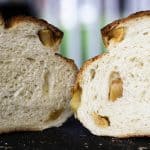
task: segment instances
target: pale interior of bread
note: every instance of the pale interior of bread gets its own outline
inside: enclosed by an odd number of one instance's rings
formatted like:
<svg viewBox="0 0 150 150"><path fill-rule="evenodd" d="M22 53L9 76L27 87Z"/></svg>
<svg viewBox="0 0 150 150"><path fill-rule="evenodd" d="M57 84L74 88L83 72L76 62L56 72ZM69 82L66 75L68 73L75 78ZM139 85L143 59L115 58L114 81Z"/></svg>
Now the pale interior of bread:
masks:
<svg viewBox="0 0 150 150"><path fill-rule="evenodd" d="M123 136L150 135L150 79L149 81L150 75L150 21L150 17L143 17L139 18L135 18L120 25L126 28L124 38L121 42L111 42L108 48L109 52L105 55L99 59L90 64L84 72L82 78L80 85L82 89L81 102L80 106L77 111L77 116L82 123L94 134L98 135L117 136L121 137ZM116 99L114 102L109 99L109 84L110 76L112 72L118 72L123 83L123 92L121 97ZM97 124L94 120L93 113L95 113L101 116L105 116L109 119L109 124L107 127L103 127Z"/></svg>
<svg viewBox="0 0 150 150"><path fill-rule="evenodd" d="M69 106L69 102L71 97L71 89L73 85L75 79L76 71L75 67L71 66L65 59L58 56L54 53L52 49L43 45L40 40L38 35L38 31L42 29L43 27L33 23L24 22L7 29L2 26L0 28L0 111L0 132L12 130L20 130L37 129L41 130L50 127L55 126L59 126L72 114Z"/></svg>

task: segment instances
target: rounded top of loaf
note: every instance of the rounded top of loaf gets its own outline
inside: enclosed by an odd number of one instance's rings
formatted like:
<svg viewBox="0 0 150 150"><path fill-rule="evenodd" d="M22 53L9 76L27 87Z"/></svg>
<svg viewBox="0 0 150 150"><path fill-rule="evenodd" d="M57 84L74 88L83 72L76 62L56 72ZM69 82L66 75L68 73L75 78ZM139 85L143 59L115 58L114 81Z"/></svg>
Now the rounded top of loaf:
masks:
<svg viewBox="0 0 150 150"><path fill-rule="evenodd" d="M150 10L146 10L148 11L143 11L137 12L133 14L132 14L127 17L114 21L111 23L102 28L101 31L102 37L105 47L108 47L109 45L108 40L108 36L110 36L110 32L116 29L121 27L125 24L131 22L129 21L134 21L135 19L135 21L144 17L150 17Z"/></svg>
<svg viewBox="0 0 150 150"><path fill-rule="evenodd" d="M60 44L63 37L63 32L60 30L58 28L52 25L47 22L48 21L42 20L42 19L38 19L30 16L16 16L16 17L13 17L10 20L4 20L2 16L0 16L0 25L3 26L3 28L5 28L5 30L13 30L13 28L16 28L16 27L21 26L23 27L26 23L28 26L30 26L30 23L33 26L37 27L38 28L45 31L44 32L46 31L48 31L47 33L42 33L42 38L43 38L43 34L44 34L45 37L44 40L46 40L46 41L43 41L40 39L43 44L44 45L49 47L54 47L54 49L56 51L58 50L58 47ZM45 34L49 34L45 36ZM40 34L39 36L41 36ZM55 48L56 46L57 48ZM36 33L39 34L39 33ZM40 31L40 30L39 30ZM39 37L40 38L40 37Z"/></svg>

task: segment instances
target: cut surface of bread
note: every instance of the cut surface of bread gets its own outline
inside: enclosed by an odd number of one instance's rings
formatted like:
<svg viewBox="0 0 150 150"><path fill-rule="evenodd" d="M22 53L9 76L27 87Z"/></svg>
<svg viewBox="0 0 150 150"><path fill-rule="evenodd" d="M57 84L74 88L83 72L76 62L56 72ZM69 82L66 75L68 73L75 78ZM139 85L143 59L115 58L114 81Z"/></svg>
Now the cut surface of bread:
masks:
<svg viewBox="0 0 150 150"><path fill-rule="evenodd" d="M0 34L0 133L5 132L25 130L43 130L43 129L55 126L60 126L72 113L69 106L69 102L71 98L71 90L75 80L77 72L77 68L73 61L69 59L63 57L57 54L58 48L61 40L64 34L58 29L44 21L29 17L15 17L10 21L6 24L1 17Z"/></svg>
<svg viewBox="0 0 150 150"><path fill-rule="evenodd" d="M74 95L71 102L72 107L75 111L75 115L86 128L90 130L93 134L101 136L126 137L139 136L150 136L150 67L150 11L143 12L139 12L130 16L127 18L119 20L107 26L102 29L102 35L106 46L108 50L108 52L94 58L93 58L85 63L79 72L74 90Z"/></svg>

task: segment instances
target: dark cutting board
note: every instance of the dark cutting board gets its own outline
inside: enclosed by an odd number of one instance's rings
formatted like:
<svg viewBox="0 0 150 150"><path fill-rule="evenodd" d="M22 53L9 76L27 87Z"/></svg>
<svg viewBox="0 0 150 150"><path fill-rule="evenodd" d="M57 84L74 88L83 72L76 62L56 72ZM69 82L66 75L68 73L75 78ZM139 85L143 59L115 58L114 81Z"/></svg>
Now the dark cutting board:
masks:
<svg viewBox="0 0 150 150"><path fill-rule="evenodd" d="M86 129L76 120L74 118L70 118L62 127L58 128L52 128L45 130L41 132L21 132L5 134L0 135L0 150L2 149L9 150L13 149L22 150L75 150L84 150L82 149L89 150L87 149L96 150L98 149L103 150L135 150L133 149L142 150L150 150L150 138L137 138L121 139L106 137L98 137L93 135Z"/></svg>

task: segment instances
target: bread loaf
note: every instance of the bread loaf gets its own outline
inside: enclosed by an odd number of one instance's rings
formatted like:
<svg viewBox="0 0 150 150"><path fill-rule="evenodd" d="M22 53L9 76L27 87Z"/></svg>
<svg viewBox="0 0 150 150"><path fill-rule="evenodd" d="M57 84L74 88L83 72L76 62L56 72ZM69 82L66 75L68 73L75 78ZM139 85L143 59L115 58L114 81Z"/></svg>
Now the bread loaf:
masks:
<svg viewBox="0 0 150 150"><path fill-rule="evenodd" d="M108 51L101 55L91 59L86 62L80 70L77 79L76 84L74 88L74 94L71 103L72 107L75 112L75 115L86 128L90 130L93 134L101 136L125 137L140 136L150 136L150 67L150 11L146 11L133 14L128 17L114 22L108 25L101 30L104 43Z"/></svg>
<svg viewBox="0 0 150 150"><path fill-rule="evenodd" d="M71 97L71 90L75 80L77 72L77 68L73 61L69 59L65 58L58 54L58 49L63 36L63 34L60 30L44 21L30 17L13 17L9 22L4 22L1 16L0 23L0 133L14 131L38 130L42 130L50 127L59 126L72 114L69 104Z"/></svg>

